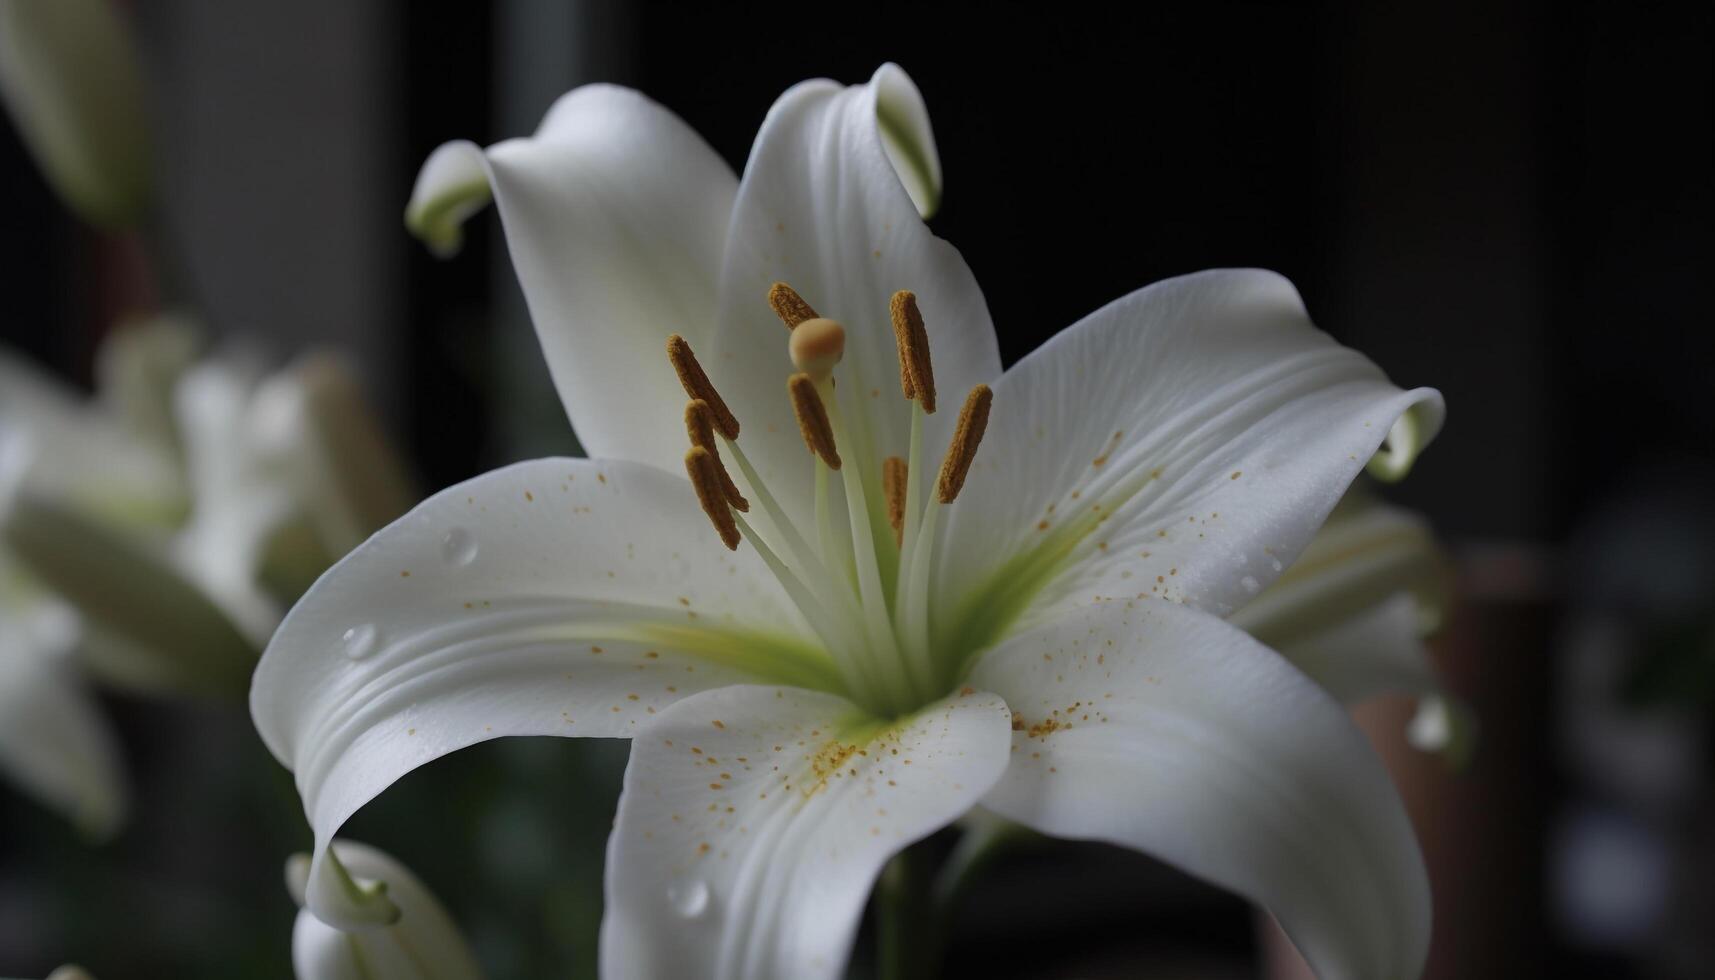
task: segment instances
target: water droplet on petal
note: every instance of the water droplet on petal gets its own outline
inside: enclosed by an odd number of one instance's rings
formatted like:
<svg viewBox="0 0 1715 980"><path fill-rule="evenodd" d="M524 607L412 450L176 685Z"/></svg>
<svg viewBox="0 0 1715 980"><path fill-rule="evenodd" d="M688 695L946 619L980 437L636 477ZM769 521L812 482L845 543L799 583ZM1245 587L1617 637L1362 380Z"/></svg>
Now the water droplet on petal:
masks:
<svg viewBox="0 0 1715 980"><path fill-rule="evenodd" d="M688 919L700 918L708 909L710 902L710 891L708 885L700 879L692 879L671 883L667 889L667 898L674 911L681 916Z"/></svg>
<svg viewBox="0 0 1715 980"><path fill-rule="evenodd" d="M1240 580L1241 586L1250 594L1254 595L1260 591L1260 584L1253 576L1247 575Z"/></svg>
<svg viewBox="0 0 1715 980"><path fill-rule="evenodd" d="M379 635L376 627L370 624L364 624L347 629L341 638L346 656L354 660L360 660L367 657L377 650Z"/></svg>
<svg viewBox="0 0 1715 980"><path fill-rule="evenodd" d="M455 566L469 565L475 559L478 549L477 542L473 534L464 528L453 528L446 532L442 540L441 549L444 560Z"/></svg>

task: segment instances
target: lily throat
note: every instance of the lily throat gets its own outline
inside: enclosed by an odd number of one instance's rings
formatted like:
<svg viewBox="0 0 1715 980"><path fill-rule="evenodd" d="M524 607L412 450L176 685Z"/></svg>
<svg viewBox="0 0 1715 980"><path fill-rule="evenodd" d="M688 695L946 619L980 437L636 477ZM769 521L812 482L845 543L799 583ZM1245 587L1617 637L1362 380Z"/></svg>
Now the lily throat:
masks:
<svg viewBox="0 0 1715 980"><path fill-rule="evenodd" d="M935 607L936 531L942 510L956 502L983 439L993 398L987 384L972 387L962 406L952 439L932 482L924 476L924 420L937 409L936 389L926 330L913 293L895 292L888 307L899 355L900 388L910 414L909 445L904 456L879 456L856 434L836 395L837 376L845 348L845 327L818 314L790 285L774 283L767 301L788 329L787 348L795 368L785 385L814 473L814 508L800 508L798 522L766 484L739 444L740 424L680 335L668 338L667 355L689 399L683 416L690 446L684 462L698 502L730 550L747 544L757 552L818 639L838 676L839 692L878 717L904 716L948 694L958 683L964 659L935 640L949 611Z"/></svg>

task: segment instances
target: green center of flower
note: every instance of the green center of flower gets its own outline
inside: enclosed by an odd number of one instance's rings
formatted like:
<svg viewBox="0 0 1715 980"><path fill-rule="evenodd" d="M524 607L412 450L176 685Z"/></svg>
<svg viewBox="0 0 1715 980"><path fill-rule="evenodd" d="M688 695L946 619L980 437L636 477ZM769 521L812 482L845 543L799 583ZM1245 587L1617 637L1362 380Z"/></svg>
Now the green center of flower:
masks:
<svg viewBox="0 0 1715 980"><path fill-rule="evenodd" d="M787 379L787 392L815 467L813 527L799 528L762 480L738 444L739 423L680 336L668 338L668 356L690 398L684 417L691 447L684 462L699 502L729 549L747 542L756 550L822 644L837 671L841 692L879 716L912 712L948 693L957 682L964 658L936 656L931 644L930 597L937 524L941 510L958 498L984 433L993 396L986 384L974 387L964 402L952 441L931 488L922 475L924 417L936 410L934 377L926 332L913 295L903 290L892 297L891 314L900 360L901 391L910 405L910 455L876 460L842 460L841 449L858 453L862 444L850 436L835 396L836 372L844 352L845 330L838 322L820 316L792 288L777 282L769 293L769 303L790 329L789 352L797 371ZM744 488L728 472L724 459L734 463ZM833 480L840 480L840 496L830 492Z"/></svg>

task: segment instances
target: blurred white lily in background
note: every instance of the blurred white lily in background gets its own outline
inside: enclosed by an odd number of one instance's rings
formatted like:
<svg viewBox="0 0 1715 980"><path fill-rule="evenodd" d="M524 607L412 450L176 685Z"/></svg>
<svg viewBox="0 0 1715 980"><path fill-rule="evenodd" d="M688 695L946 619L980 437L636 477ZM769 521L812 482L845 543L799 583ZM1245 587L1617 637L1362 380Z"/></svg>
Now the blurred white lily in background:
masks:
<svg viewBox="0 0 1715 980"><path fill-rule="evenodd" d="M165 317L121 326L100 352L101 399L89 402L20 362L0 354L0 559L6 569L0 628L9 656L0 677L0 699L32 709L9 713L0 730L0 754L21 784L97 833L112 832L123 806L110 738L80 676L145 694L234 698L243 691L256 657L289 602L328 564L408 505L411 495L402 469L369 418L349 373L327 355L314 355L261 382L236 363L215 357L196 363L197 332L183 320Z"/></svg>
<svg viewBox="0 0 1715 980"><path fill-rule="evenodd" d="M1372 364L1313 329L1291 284L1269 272L1220 270L1159 283L1100 309L1003 374L985 302L964 262L921 221L941 195L940 165L920 94L891 64L860 87L810 81L787 92L767 115L741 182L679 119L633 91L592 85L561 98L532 139L442 146L423 167L406 222L440 252L456 249L459 222L492 196L562 400L591 459L546 459L510 466L439 493L336 565L289 614L256 670L251 709L270 750L295 773L318 844L305 902L323 920L352 929L394 914L384 895L349 887L324 856L334 833L354 811L416 765L493 736L554 734L635 738L609 854L601 959L606 976L838 977L872 883L892 854L979 806L1048 834L1131 845L1265 905L1324 977L1405 978L1420 972L1428 940L1428 888L1412 832L1387 774L1337 702L1289 662L1221 619L1257 596L1293 561L1373 453L1400 471L1440 426L1439 394L1394 388ZM970 394L961 413L934 413L936 388Z"/></svg>
<svg viewBox="0 0 1715 980"><path fill-rule="evenodd" d="M294 855L286 865L287 888L301 908L294 927L292 960L297 980L480 980L482 972L456 924L429 889L400 862L373 847L347 840L336 840L332 846L340 866L338 874L351 880L353 887L383 890L398 911L397 919L385 924L375 924L347 932L331 927L302 906L310 862L309 855Z"/></svg>

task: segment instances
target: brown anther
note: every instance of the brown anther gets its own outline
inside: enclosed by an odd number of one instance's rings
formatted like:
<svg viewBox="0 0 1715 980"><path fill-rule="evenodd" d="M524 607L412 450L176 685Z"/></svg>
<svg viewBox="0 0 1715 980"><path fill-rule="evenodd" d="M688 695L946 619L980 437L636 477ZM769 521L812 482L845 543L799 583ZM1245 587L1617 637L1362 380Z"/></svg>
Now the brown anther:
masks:
<svg viewBox="0 0 1715 980"><path fill-rule="evenodd" d="M706 450L715 460L723 494L730 505L742 512L748 512L749 504L733 482L720 457L714 438L712 411L706 401L695 399L687 403L684 416L687 434L692 445Z"/></svg>
<svg viewBox="0 0 1715 980"><path fill-rule="evenodd" d="M894 532L896 544L902 544L902 539L905 509L908 466L903 457L891 456L884 459L883 470L883 485L888 521Z"/></svg>
<svg viewBox="0 0 1715 980"><path fill-rule="evenodd" d="M791 287L783 282L774 282L770 288L767 297L769 305L790 331L806 320L818 318L819 314Z"/></svg>
<svg viewBox="0 0 1715 980"><path fill-rule="evenodd" d="M802 372L789 377L788 389L803 438L811 451L817 454L831 470L841 469L841 460L835 447L830 422L824 405L810 376Z"/></svg>
<svg viewBox="0 0 1715 980"><path fill-rule="evenodd" d="M980 384L972 388L962 407L954 435L939 472L937 487L939 501L944 504L951 504L961 491L985 431L992 402L992 390L986 385Z"/></svg>
<svg viewBox="0 0 1715 980"><path fill-rule="evenodd" d="M923 321L913 292L902 290L893 294L890 303L890 311L900 358L902 390L906 398L917 400L927 415L936 412L936 392L928 339Z"/></svg>
<svg viewBox="0 0 1715 980"><path fill-rule="evenodd" d="M707 403L712 414L712 426L729 440L736 439L739 434L739 422L721 398L697 360L688 343L678 333L668 336L666 348L669 359L688 397L693 400L701 400Z"/></svg>
<svg viewBox="0 0 1715 980"><path fill-rule="evenodd" d="M720 484L719 465L712 453L698 445L690 449L684 458L687 474L694 488L701 506L715 527L726 547L735 551L742 538Z"/></svg>

